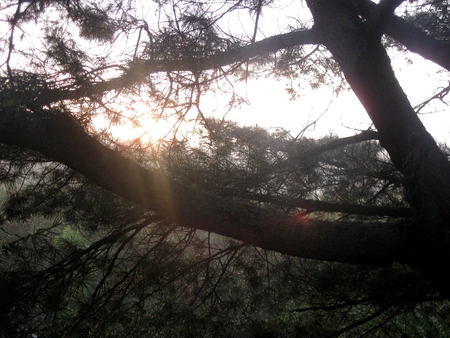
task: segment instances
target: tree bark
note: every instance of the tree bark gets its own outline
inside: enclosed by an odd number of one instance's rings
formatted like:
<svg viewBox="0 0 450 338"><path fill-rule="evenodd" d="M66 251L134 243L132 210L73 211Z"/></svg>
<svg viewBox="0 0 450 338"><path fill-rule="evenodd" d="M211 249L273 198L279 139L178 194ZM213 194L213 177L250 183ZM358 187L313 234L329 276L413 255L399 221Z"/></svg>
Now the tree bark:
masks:
<svg viewBox="0 0 450 338"><path fill-rule="evenodd" d="M365 108L378 131L380 143L388 152L394 165L404 176L411 206L414 212L417 228L422 235L421 240L415 243L415 250L423 259L410 264L426 272L436 280L448 279L442 271L448 265L449 253L449 233L448 228L450 220L450 167L447 160L414 111L393 72L388 56L379 39L371 30L372 25L368 26L360 19L352 1L307 0L308 5L313 15L318 39L327 47L341 67L348 82Z"/></svg>
<svg viewBox="0 0 450 338"><path fill-rule="evenodd" d="M419 55L437 64L445 69L450 70L450 45L442 41L436 39L430 36L406 20L394 15L392 15L387 21L383 29L383 32L402 44L410 51ZM376 9L377 5L369 0L358 0L356 3L356 7L359 14L366 19L370 17L372 12Z"/></svg>

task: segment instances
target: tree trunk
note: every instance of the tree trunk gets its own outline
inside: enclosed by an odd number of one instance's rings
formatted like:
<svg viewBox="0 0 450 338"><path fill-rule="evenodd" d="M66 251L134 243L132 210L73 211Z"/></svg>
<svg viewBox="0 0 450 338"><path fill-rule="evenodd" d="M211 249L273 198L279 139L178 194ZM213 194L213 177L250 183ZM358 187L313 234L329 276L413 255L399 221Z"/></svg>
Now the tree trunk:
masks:
<svg viewBox="0 0 450 338"><path fill-rule="evenodd" d="M416 232L416 241L410 249L416 252L421 259L409 262L413 266L424 271L435 280L450 280L446 275L445 267L447 266L449 257L449 232L447 228L450 223L450 168L448 160L440 150L434 140L424 127L408 100L393 72L388 55L381 43L379 35L372 30L377 23L366 24L359 18L352 1L307 0L308 5L313 15L317 34L317 39L327 47L341 67L348 82L368 113L379 133L380 143L388 152L396 168L403 173L410 204L414 211L416 225L407 229L410 235Z"/></svg>

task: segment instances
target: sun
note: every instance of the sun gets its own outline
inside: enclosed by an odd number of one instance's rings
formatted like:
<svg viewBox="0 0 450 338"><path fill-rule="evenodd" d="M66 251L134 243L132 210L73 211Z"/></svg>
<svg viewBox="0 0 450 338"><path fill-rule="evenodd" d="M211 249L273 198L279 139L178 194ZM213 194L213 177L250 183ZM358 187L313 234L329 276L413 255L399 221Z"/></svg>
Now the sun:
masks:
<svg viewBox="0 0 450 338"><path fill-rule="evenodd" d="M155 142L166 138L170 135L173 124L166 121L157 121L149 117L145 118L140 118L138 123L134 124L131 122L124 123L119 125L115 125L110 127L110 132L113 137L123 140L131 140L139 138L140 139L147 140Z"/></svg>
<svg viewBox="0 0 450 338"><path fill-rule="evenodd" d="M143 116L136 118L135 123L130 120L126 119L117 124L112 124L105 115L100 115L93 119L94 129L98 131L105 131L110 134L110 138L120 141L129 141L137 139L154 143L155 142L166 139L172 135L173 127L174 123L164 120L156 120L150 117Z"/></svg>
<svg viewBox="0 0 450 338"><path fill-rule="evenodd" d="M145 142L149 142L153 143L167 138L171 136L175 122L164 119L157 119L153 117L152 110L146 102L140 98L136 99L123 98L115 103L109 108L121 114L118 122L113 123L109 117L105 114L99 113L93 120L93 124L96 131L105 131L110 134L110 138L120 141L129 141L139 139Z"/></svg>

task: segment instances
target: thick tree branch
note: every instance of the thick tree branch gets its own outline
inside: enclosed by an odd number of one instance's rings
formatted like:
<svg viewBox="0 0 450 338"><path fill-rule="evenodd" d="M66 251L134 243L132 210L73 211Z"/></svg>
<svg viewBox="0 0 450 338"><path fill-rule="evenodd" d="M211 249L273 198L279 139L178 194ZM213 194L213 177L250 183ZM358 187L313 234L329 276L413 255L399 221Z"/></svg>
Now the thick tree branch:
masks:
<svg viewBox="0 0 450 338"><path fill-rule="evenodd" d="M377 39L381 38L384 30L387 23L391 18L395 10L404 0L381 0L379 4L372 11L369 17L366 22L367 27L372 31L373 36Z"/></svg>
<svg viewBox="0 0 450 338"><path fill-rule="evenodd" d="M24 110L3 108L0 112L0 142L25 147L42 153L49 157L70 167L104 188L122 197L160 214L168 220L186 227L206 230L226 236L266 249L301 257L366 265L386 265L405 255L399 252L405 228L402 223L364 223L311 221L307 220L299 222L293 217L288 217L249 205L215 196L184 185L170 179L161 172L140 167L137 163L104 146L88 134L65 114L50 113L43 117Z"/></svg>
<svg viewBox="0 0 450 338"><path fill-rule="evenodd" d="M358 134L351 136L337 139L329 141L322 145L317 146L308 153L309 156L313 156L318 155L325 152L336 149L340 147L361 142L371 140L378 140L379 137L377 131L365 130Z"/></svg>
<svg viewBox="0 0 450 338"><path fill-rule="evenodd" d="M321 39L340 65L347 80L365 108L378 131L381 145L388 151L392 161L396 168L405 175L411 175L410 169L414 171L418 169L411 161L414 151L420 158L420 164L428 175L428 189L432 184L434 193L442 196L433 198L442 208L442 213L447 207L447 201L450 197L445 195L450 189L450 183L448 179L450 168L447 160L440 150L432 137L425 129L396 79L386 52L379 41L375 41L367 32L354 10L351 1L346 1L341 3L333 2L334 10L330 10L330 3L325 3L321 1L310 1L309 4L315 18L316 28L320 33Z"/></svg>
<svg viewBox="0 0 450 338"><path fill-rule="evenodd" d="M77 88L73 86L65 90L44 88L40 91L39 104L49 104L63 100L71 100L98 95L109 91L121 89L144 80L149 74L174 71L198 71L212 69L246 62L253 57L275 52L282 49L305 44L317 44L321 42L317 37L314 30L304 30L273 36L243 47L223 52L204 58L193 58L174 60L152 60L136 59L121 76L106 81L88 84L84 84ZM382 15L390 18L384 25L384 32L398 41L411 51L423 57L432 61L450 71L450 45L429 36L421 30L405 20L393 15ZM377 8L376 4L369 0L358 0L357 5L358 13L368 20ZM386 6L387 10L381 12L390 12L392 6ZM387 4L392 3L387 0ZM393 2L397 4L397 0Z"/></svg>
<svg viewBox="0 0 450 338"><path fill-rule="evenodd" d="M142 81L151 74L178 71L192 71L196 72L220 68L226 66L243 63L254 57L276 52L283 49L300 45L312 44L316 44L317 40L313 30L305 30L301 31L296 31L270 37L243 47L236 48L207 57L191 57L183 59L177 59L173 60L167 59L148 60L142 59L135 59L128 69L119 77L106 81L88 84L83 84L83 86L73 89L62 90L58 89L43 89L40 94L39 100L39 104L43 105L63 100L71 100L98 95L108 91L117 90L128 87L134 83L138 83Z"/></svg>
<svg viewBox="0 0 450 338"><path fill-rule="evenodd" d="M405 46L409 50L431 61L448 70L450 70L450 45L442 41L436 39L430 36L409 22L394 15L386 22L384 29L385 33ZM377 7L378 5L369 0L359 0L356 1L358 13L364 18L369 19L373 12Z"/></svg>
<svg viewBox="0 0 450 338"><path fill-rule="evenodd" d="M414 266L427 274L442 291L446 291L449 278L443 271L450 257L450 234L447 228L450 221L450 164L432 137L426 130L415 112L398 82L392 69L389 58L380 41L373 39L356 12L352 1L306 0L315 20L316 28L324 44L330 51L341 67L348 82L365 108L378 131L380 143L388 152L394 165L405 176L405 184L416 221L421 229L422 235L421 241L416 243L415 251L422 257Z"/></svg>
<svg viewBox="0 0 450 338"><path fill-rule="evenodd" d="M295 155L286 160L277 163L271 166L269 170L273 172L281 170L289 167L296 163L300 163L306 158L313 156L317 156L325 152L329 151L334 150L340 147L365 141L378 139L378 132L367 130L352 136L331 140L323 144L319 145L304 153L297 155Z"/></svg>
<svg viewBox="0 0 450 338"><path fill-rule="evenodd" d="M204 58L193 58L174 60L151 60L137 59L119 77L101 82L86 84L77 88L72 86L67 90L43 88L40 93L39 104L49 104L63 100L73 100L85 97L90 97L114 90L118 90L142 81L149 75L155 73L175 71L198 71L212 69L246 62L253 57L275 52L279 50L299 45L320 43L313 29L312 30L296 31L267 38L249 45L223 52ZM420 55L432 61L450 71L450 45L429 36L421 30L405 20L393 15L382 15L390 18L384 25L384 32L398 41L411 51ZM358 0L357 5L358 13L368 20L378 6L369 0ZM382 13L391 11L393 6L384 6L388 9ZM387 4L392 3L388 0Z"/></svg>

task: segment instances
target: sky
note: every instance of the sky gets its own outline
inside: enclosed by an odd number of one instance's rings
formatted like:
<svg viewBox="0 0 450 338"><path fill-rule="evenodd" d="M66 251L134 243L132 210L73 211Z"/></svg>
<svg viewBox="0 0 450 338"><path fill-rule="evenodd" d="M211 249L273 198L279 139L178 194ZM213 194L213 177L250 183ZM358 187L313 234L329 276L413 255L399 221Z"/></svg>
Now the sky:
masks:
<svg viewBox="0 0 450 338"><path fill-rule="evenodd" d="M316 90L306 89L302 91L299 99L294 102L290 101L282 83L267 79L248 84L247 88L250 105L242 107L240 110L226 116L249 126L255 122L262 126L271 127L284 127L294 132L302 130L318 117L321 116L317 123L307 128L306 136L317 137L325 135L331 132L343 136L349 136L354 134L359 130L367 129L372 124L366 112L352 91L343 91L336 97L332 88L326 87ZM408 96L413 107L432 96L439 88L449 86L450 77L445 72L438 74L441 69L430 62L417 55L410 53L406 62L404 55L391 55L391 59L395 73L403 89ZM448 142L450 138L450 108L443 102L435 101L421 111L420 117L430 133L440 142Z"/></svg>
<svg viewBox="0 0 450 338"><path fill-rule="evenodd" d="M238 94L247 99L247 103L227 113L226 118L248 126L256 125L266 128L282 128L290 132L294 136L303 131L305 136L317 138L331 133L341 136L349 136L370 127L371 122L365 111L352 91L343 91L337 97L332 88L326 86L313 91L305 84L298 100L291 101L283 83L270 78L259 78L258 80L250 79L246 82L238 84L235 88ZM389 51L394 70L401 85L408 96L413 106L417 105L432 96L441 88L449 85L450 77L437 66L414 53L401 54L396 51ZM303 3L294 1L285 3L285 7L269 8L263 11L256 40L284 32L287 24L301 18L307 21L311 15ZM450 143L450 110L445 102L434 101L421 111L420 117L427 129L437 141ZM250 37L253 35L254 21L249 20L248 15L231 16L224 25L225 30L244 32ZM224 115L226 102L212 95L204 98L204 113L221 119ZM151 120L144 123L152 136L162 137L169 128L169 123L162 123L157 128ZM318 118L317 123L310 124ZM152 13L148 10L147 15Z"/></svg>
<svg viewBox="0 0 450 338"><path fill-rule="evenodd" d="M352 91L343 91L336 97L332 87L323 87L312 91L306 82L303 86L303 90L299 92L300 97L295 101L291 101L283 83L270 78L261 77L257 80L251 79L235 86L237 93L246 98L247 102L236 109L227 113L226 118L247 126L256 125L266 128L283 128L295 136L303 130L306 137L321 137L331 133L341 136L348 136L368 128L371 123L366 113ZM405 61L405 55L390 51L391 60L398 79L414 106L432 96L439 88L449 86L450 77L437 66L417 55L410 53ZM308 9L299 1L276 2L277 7L264 9L259 24L256 39L260 40L272 35L285 32L288 24L294 25L300 18L306 22L311 17ZM434 102L423 110L420 116L428 131L440 142L450 142L450 111L445 102ZM135 129L130 125L112 128L113 135L123 138L134 139L144 134L155 139L164 137L170 128L171 122L162 122L157 126L151 119L142 119L142 130ZM222 24L225 31L238 32L252 38L254 30L254 19L249 18L248 13L237 13L228 17ZM222 118L226 110L226 99L210 95L203 98L204 105L203 112L210 116ZM155 10L143 5L142 9L137 11L150 22L155 15ZM144 112L147 107L136 108ZM318 123L310 124L319 117ZM98 124L102 125L100 118Z"/></svg>
<svg viewBox="0 0 450 338"><path fill-rule="evenodd" d="M293 137L304 130L304 136L315 138L319 138L330 133L344 137L353 135L370 127L371 122L366 112L352 91L343 91L337 96L331 87L323 87L316 90L309 89L308 85L299 93L300 97L294 101L290 100L290 95L286 92L284 83L270 78L261 78L257 80L251 79L236 86L236 92L247 99L247 103L227 113L226 118L242 125L251 126L257 125L264 128L273 129L282 128L290 132ZM450 81L449 76L433 63L411 53L405 62L405 55L391 54L391 60L398 79L403 89L408 96L413 106L417 105L435 94L439 88L448 86ZM437 142L450 143L450 109L445 102L435 101L421 111L420 117L427 129L435 138ZM222 118L225 114L226 98L221 101L219 97L212 96L203 98L203 112L212 117ZM154 138L162 138L170 128L171 122L163 122L158 126L152 121L144 121L143 125L145 130L141 131ZM136 138L136 131L129 126L116 129L116 135L127 138ZM317 119L317 123L312 123Z"/></svg>

